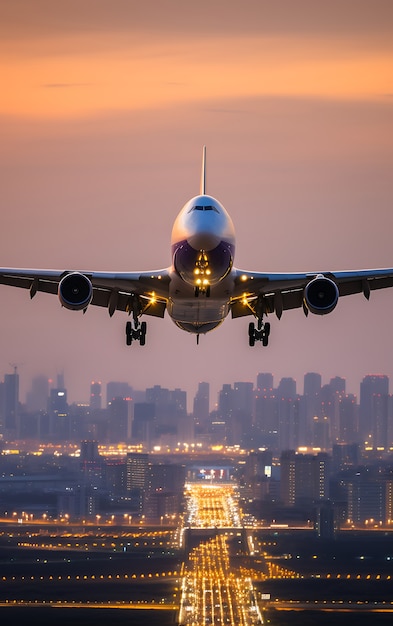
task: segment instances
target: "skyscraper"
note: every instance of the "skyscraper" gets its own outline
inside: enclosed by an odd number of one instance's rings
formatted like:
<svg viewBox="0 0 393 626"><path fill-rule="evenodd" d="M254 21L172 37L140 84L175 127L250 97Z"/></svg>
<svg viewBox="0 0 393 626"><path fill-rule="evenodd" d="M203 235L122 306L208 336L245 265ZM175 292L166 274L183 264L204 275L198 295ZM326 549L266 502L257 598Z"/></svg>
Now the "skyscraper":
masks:
<svg viewBox="0 0 393 626"><path fill-rule="evenodd" d="M373 447L384 446L385 430L387 435L387 420L389 385L389 378L385 375L366 375L360 385L359 427L360 434L362 442L368 441Z"/></svg>
<svg viewBox="0 0 393 626"><path fill-rule="evenodd" d="M296 393L296 381L291 378L282 378L277 389L278 417L279 439L279 450L295 449L300 445L299 436L299 397Z"/></svg>
<svg viewBox="0 0 393 626"><path fill-rule="evenodd" d="M206 426L208 422L209 417L210 403L210 387L209 383L205 382L199 382L198 389L193 402L193 416L196 424L199 428L203 430Z"/></svg>
<svg viewBox="0 0 393 626"><path fill-rule="evenodd" d="M17 372L17 368L15 365L13 374L6 374L4 377L3 400L3 413L4 419L3 419L5 431L8 435L13 437L17 436L19 405L19 376Z"/></svg>
<svg viewBox="0 0 393 626"><path fill-rule="evenodd" d="M320 373L310 372L305 374L304 379L304 393L301 404L300 423L300 431L303 443L307 445L313 445L314 422L313 421L314 417L320 415L320 403L319 396L321 389L322 381Z"/></svg>
<svg viewBox="0 0 393 626"><path fill-rule="evenodd" d="M91 410L101 410L102 406L102 389L101 382L92 381L90 388L90 406Z"/></svg>
<svg viewBox="0 0 393 626"><path fill-rule="evenodd" d="M32 412L41 411L46 411L48 406L49 388L49 382L47 377L41 375L33 378L32 383L31 391L28 392L26 398L26 403L28 410Z"/></svg>

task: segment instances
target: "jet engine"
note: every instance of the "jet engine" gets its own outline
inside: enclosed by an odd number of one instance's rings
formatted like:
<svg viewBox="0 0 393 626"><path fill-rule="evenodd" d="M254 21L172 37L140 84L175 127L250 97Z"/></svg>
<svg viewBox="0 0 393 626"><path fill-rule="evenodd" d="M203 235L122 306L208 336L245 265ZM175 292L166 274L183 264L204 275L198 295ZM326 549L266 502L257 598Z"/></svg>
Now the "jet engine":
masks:
<svg viewBox="0 0 393 626"><path fill-rule="evenodd" d="M327 314L333 311L337 304L339 295L338 287L334 281L322 275L318 275L307 284L304 291L304 302L308 310L317 315L322 315Z"/></svg>
<svg viewBox="0 0 393 626"><path fill-rule="evenodd" d="M62 306L70 310L78 311L86 309L92 300L93 292L92 284L88 277L78 272L73 272L63 277L59 284L58 291L58 296Z"/></svg>

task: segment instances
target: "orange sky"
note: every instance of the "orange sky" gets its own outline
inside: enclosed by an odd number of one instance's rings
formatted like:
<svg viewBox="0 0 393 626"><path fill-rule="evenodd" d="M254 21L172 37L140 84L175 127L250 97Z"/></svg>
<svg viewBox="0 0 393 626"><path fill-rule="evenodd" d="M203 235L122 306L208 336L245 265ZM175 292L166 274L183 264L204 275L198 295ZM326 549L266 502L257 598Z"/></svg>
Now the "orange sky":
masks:
<svg viewBox="0 0 393 626"><path fill-rule="evenodd" d="M129 31L122 22L107 25L105 18L116 11L116 2L81 3L91 6L91 22L70 3L68 12L63 15L68 3L48 3L41 0L25 3L17 0L15 9L26 11L26 22L21 22L17 12L8 16L10 23L7 30L7 11L2 26L6 31L0 46L0 75L4 89L0 103L0 114L48 119L91 115L108 111L126 111L208 101L218 98L228 99L267 96L337 98L383 98L393 93L393 41L366 31L367 11L360 12L360 33L353 26L344 37L341 25L335 32L330 28L323 29L325 14L315 16L306 33L295 24L291 30L291 14L285 16L286 21L280 29L270 24L267 3L253 3L247 28L237 29L232 13L221 15L224 26L217 32L194 30L192 22L181 26L174 36L173 27L160 30L152 12L148 33L144 21L138 31L138 20L126 11L125 16ZM368 5L370 17L376 13L378 8L374 2L355 2L359 7ZM380 14L380 28L385 32L384 18L392 18L392 10L387 9L387 15ZM306 7L307 3L295 1L280 4L293 9L298 5ZM187 16L187 3L177 3L178 11ZM94 12L95 6L101 6L102 12ZM246 13L249 2L242 7ZM344 17L338 12L337 21ZM63 25L65 14L69 19ZM125 2L118 1L121 9Z"/></svg>
<svg viewBox="0 0 393 626"><path fill-rule="evenodd" d="M0 166L1 210L0 247L3 266L136 270L168 266L171 225L182 204L198 191L201 147L208 145L208 191L222 201L233 218L237 233L237 265L245 269L283 271L340 269L393 265L391 234L393 227L391 165L393 161L393 3L389 0L330 0L329 4L310 0L200 0L197 4L172 0L138 2L131 0L16 0L0 3ZM124 316L117 313L111 321L105 311L89 311L84 317L61 309L56 299L43 295L30 302L26 294L2 287L0 379L12 363L21 363L22 389L27 387L32 374L43 373L53 377L64 368L72 399L87 398L90 378L127 380L137 388L153 384L187 388L191 395L201 379L211 380L214 390L224 382L255 379L258 371L272 371L276 378L294 375L301 382L304 371L320 371L325 378L337 374L349 378L355 394L357 381L372 369L393 376L391 324L393 293L375 294L367 305L360 297L346 298L329 317L305 319L300 312L288 312L279 323L273 318L271 343L267 351L248 349L245 320L227 320L221 328L204 338L197 350L193 338L175 328L168 319L151 321L146 349L124 347ZM364 328L373 323L373 336Z"/></svg>

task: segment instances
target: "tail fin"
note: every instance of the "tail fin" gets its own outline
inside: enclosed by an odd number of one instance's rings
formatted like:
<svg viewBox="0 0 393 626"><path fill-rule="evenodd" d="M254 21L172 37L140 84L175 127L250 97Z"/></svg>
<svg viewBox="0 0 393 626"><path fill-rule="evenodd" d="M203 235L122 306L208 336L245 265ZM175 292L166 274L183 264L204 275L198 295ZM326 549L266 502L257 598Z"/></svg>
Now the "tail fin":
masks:
<svg viewBox="0 0 393 626"><path fill-rule="evenodd" d="M201 178L200 191L200 195L205 195L206 193L206 145L204 145L203 148L202 165Z"/></svg>

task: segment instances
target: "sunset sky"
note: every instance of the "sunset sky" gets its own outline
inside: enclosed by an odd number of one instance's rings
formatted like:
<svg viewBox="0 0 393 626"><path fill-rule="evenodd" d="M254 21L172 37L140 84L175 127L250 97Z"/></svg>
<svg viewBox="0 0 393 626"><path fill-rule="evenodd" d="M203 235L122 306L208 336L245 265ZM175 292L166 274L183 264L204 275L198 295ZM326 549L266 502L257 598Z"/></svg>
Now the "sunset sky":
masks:
<svg viewBox="0 0 393 626"><path fill-rule="evenodd" d="M236 267L262 271L320 271L393 266L393 3L389 0L275 0L160 1L106 0L14 0L0 2L0 138L1 266L91 270L149 270L169 266L171 225L183 204L198 192L202 146L207 145L208 170L207 190L224 204L234 220L237 236ZM62 309L57 299L40 293L31 303L26 292L0 286L0 379L18 363L23 399L33 374L54 377L63 370L71 401L88 401L90 380L125 380L138 390L156 384L187 389L191 401L199 381L211 381L213 402L223 382L254 381L259 372L273 372L276 385L282 376L294 376L302 393L304 372L319 371L326 383L334 374L347 378L347 391L358 394L360 378L369 373L385 373L393 379L393 290L373 294L368 304L361 295L342 299L331 316L305 318L301 310L284 313L280 322L273 316L270 347L247 347L248 319L226 320L221 328L201 338L199 347L194 337L178 330L168 317L164 320L148 320L147 347L124 346L125 315L118 311L111 320L105 310L90 308L85 316Z"/></svg>

